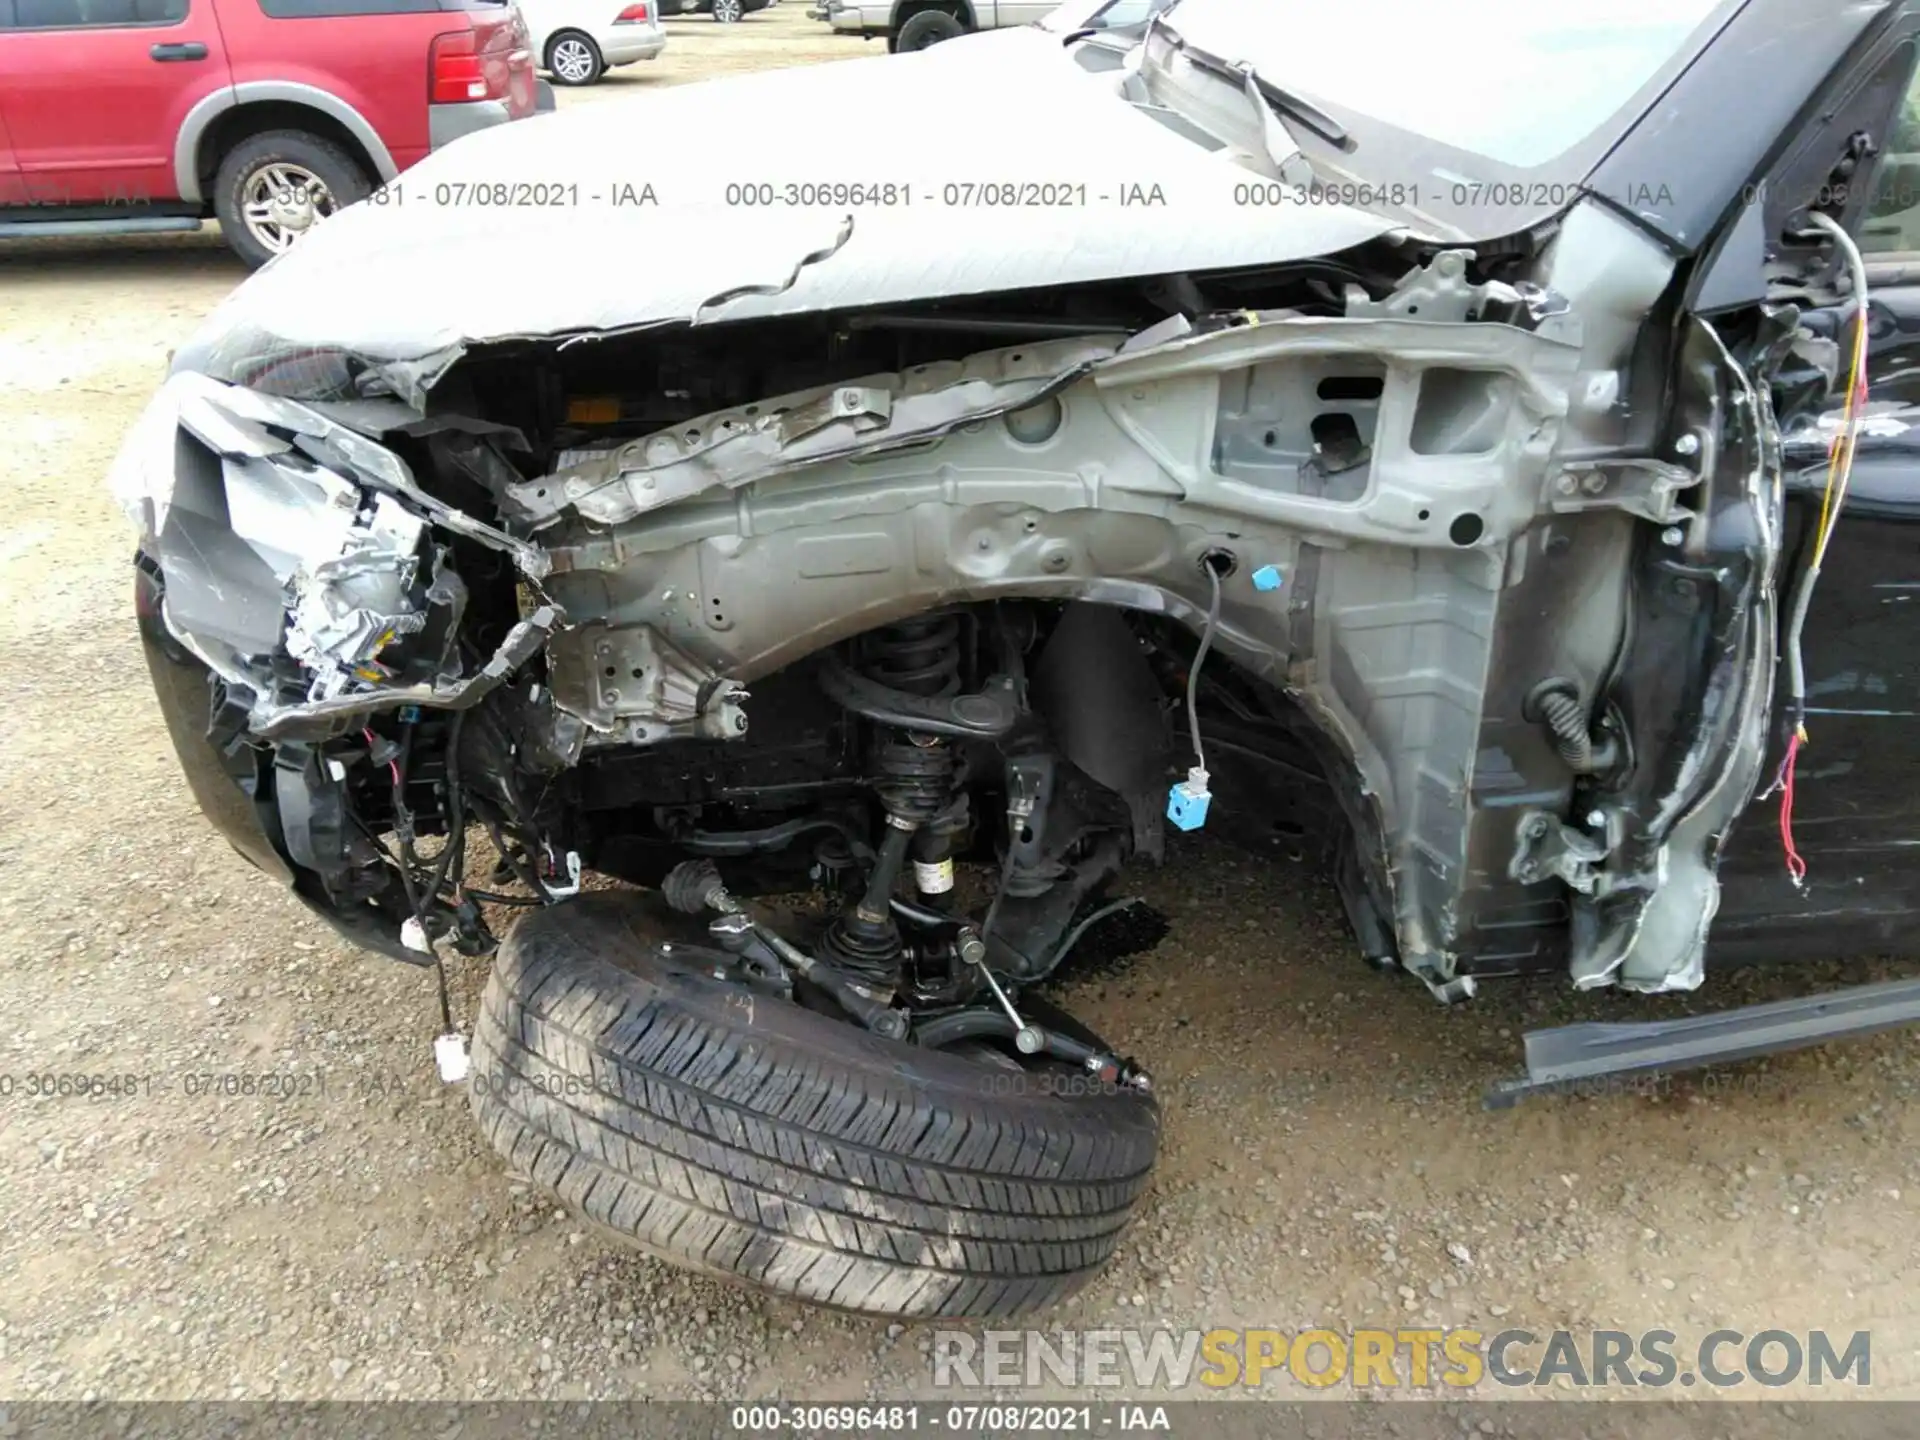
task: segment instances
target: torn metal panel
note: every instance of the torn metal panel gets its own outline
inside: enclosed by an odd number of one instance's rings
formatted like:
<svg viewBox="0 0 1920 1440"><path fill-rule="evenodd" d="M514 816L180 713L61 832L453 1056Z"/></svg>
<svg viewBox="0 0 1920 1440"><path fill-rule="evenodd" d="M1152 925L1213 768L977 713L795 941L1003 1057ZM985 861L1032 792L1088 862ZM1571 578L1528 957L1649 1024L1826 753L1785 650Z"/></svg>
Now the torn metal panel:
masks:
<svg viewBox="0 0 1920 1440"><path fill-rule="evenodd" d="M456 642L467 591L427 538L434 523L510 553L532 579L547 571L544 552L444 504L420 489L398 456L375 441L303 405L183 372L165 383L117 459L112 483L168 575L162 614L173 635L215 673L246 708L255 734L289 736L354 715L416 702L454 707L472 703L540 646L559 618L548 606L515 629L480 674L462 675Z"/></svg>
<svg viewBox="0 0 1920 1440"><path fill-rule="evenodd" d="M750 680L838 638L951 598L1022 594L1097 599L1198 617L1203 537L1229 531L1235 550L1294 578L1283 612L1228 602L1217 643L1257 672L1281 679L1340 743L1378 816L1401 962L1444 990L1458 977L1462 892L1474 848L1514 819L1473 800L1491 690L1518 682L1493 670L1508 592L1542 564L1537 526L1545 515L1594 521L1581 563L1606 589L1570 589L1541 569L1534 614L1565 616L1565 630L1530 627L1542 652L1575 656L1575 693L1594 693L1628 629L1620 580L1631 520L1685 521L1705 475L1745 456L1740 505L1757 504L1759 411L1729 361L1696 358L1697 373L1728 396L1689 420L1668 459L1582 456L1619 398L1618 372L1636 332L1618 317L1660 291L1672 263L1609 220L1567 227L1573 250L1553 257L1570 290L1469 284L1458 255L1446 252L1356 319L1278 312L1166 327L1157 341L1052 342L725 411L633 443L517 492L522 505L544 504L557 592L623 626L714 657L715 672ZM1664 817L1597 805L1598 821L1528 810L1520 848L1495 863L1520 890L1550 884L1574 895L1573 968L1580 981L1657 988L1697 984L1700 942L1713 915L1713 835L1746 794L1751 728L1766 707L1758 633L1717 662L1733 708L1706 707L1697 763L1665 781ZM1307 425L1324 383L1372 379L1379 397L1353 408L1365 425L1339 446ZM1056 379L1023 399L974 385L1014 356ZM735 497L722 507L671 503L723 487ZM1572 778L1543 735L1545 773ZM564 483L599 474L570 505Z"/></svg>
<svg viewBox="0 0 1920 1440"><path fill-rule="evenodd" d="M219 452L225 457L220 462L230 529L259 553L283 585L291 582L298 571L324 563L342 552L357 522L361 493L351 482L318 466L293 461L260 459L231 451ZM390 514L381 525L384 532L396 538L397 517ZM409 555L420 539L417 527L409 540L399 547ZM187 426L204 438L199 426Z"/></svg>
<svg viewBox="0 0 1920 1440"><path fill-rule="evenodd" d="M1704 977L1706 938L1719 904L1718 861L1728 831L1757 788L1767 747L1775 655L1774 588L1780 553L1782 492L1779 472L1770 459L1779 444L1769 400L1705 321L1688 322L1681 401L1691 422L1686 433L1711 437L1721 459L1699 507L1717 520L1697 549L1684 543L1651 547L1635 589L1632 663L1622 668L1623 712L1630 734L1669 737L1657 751L1647 744L1632 772L1599 791L1597 808L1616 828L1602 888L1574 900L1572 976L1579 989L1611 984L1646 992L1697 988Z"/></svg>
<svg viewBox="0 0 1920 1440"><path fill-rule="evenodd" d="M800 257L784 280L767 283L750 283L737 286L701 301L694 309L691 323L698 324L708 317L708 312L721 310L738 300L753 296L777 297L793 287L806 267L831 259L851 238L854 228L854 215L847 215L830 244Z"/></svg>
<svg viewBox="0 0 1920 1440"><path fill-rule="evenodd" d="M384 446L300 403L236 386L228 386L207 397L216 407L293 433L297 443L317 459L351 471L359 480L402 497L435 523L510 554L524 573L536 580L546 573L546 558L539 547L528 544L437 499L418 486L403 459Z"/></svg>
<svg viewBox="0 0 1920 1440"><path fill-rule="evenodd" d="M390 678L379 662L380 652L397 639L419 633L426 627L426 612L414 608L409 596L417 576L424 523L387 496L376 496L370 509L359 517L333 556L299 568L290 579L293 597L285 643L286 651L313 675L308 700L332 699L357 682L377 685Z"/></svg>
<svg viewBox="0 0 1920 1440"><path fill-rule="evenodd" d="M1080 904L1173 824L1213 822L1260 849L1312 832L1367 959L1456 1000L1495 975L1557 971L1577 984L1662 992L1700 984L1729 830L1753 798L1767 750L1782 497L1824 480L1778 473L1819 458L1822 421L1783 441L1774 422L1825 404L1865 281L1852 251L1845 297L1790 207L1861 152L1894 113L1898 86L1800 85L1801 140L1769 126L1780 174L1729 164L1722 103L1787 0L1689 0L1695 22L1654 6L1613 31L1621 64L1549 114L1515 83L1464 115L1443 67L1380 68L1334 18L1185 0L1112 72L1084 73L1076 36L1015 28L923 54L647 96L647 129L709 142L635 154L631 113L581 112L450 146L250 280L188 346L115 477L143 530L141 616L150 651L172 665L169 726L205 738L281 869L367 927L490 942L458 869L419 873L409 845L380 850L371 827L412 814L424 835L481 821L532 897L574 893L582 857L606 875L653 886L697 854L776 886L807 875L860 894L819 936L823 955L948 1025L977 965L1030 985L1057 962ZM1854 751L1819 761L1802 827L1813 855L1897 769L1865 722L1904 721L1900 581L1839 596L1852 633L1820 649L1833 702L1865 683ZM1786 887L1756 837L1724 867L1749 927L1914 916L1897 883L1914 831L1909 805L1879 814L1817 893ZM908 943L905 882L946 895L955 853L1005 839L1008 865L978 935ZM1897 399L1865 425L1858 484L1821 517L1911 519L1897 486L1918 430ZM1669 152L1687 198L1628 195L1594 178ZM544 283L488 290L443 262L471 251ZM929 163L923 136L964 109L967 131ZM1445 18L1425 17L1447 53L1485 46ZM1867 535L1877 566L1899 566L1899 538ZM1821 43L1826 75L1850 48L1846 25ZM715 170L712 153L753 156L752 177ZM766 133L753 116L792 112L811 123ZM821 133L870 137L828 162Z"/></svg>
<svg viewBox="0 0 1920 1440"><path fill-rule="evenodd" d="M453 710L469 708L508 680L512 674L543 649L563 618L555 606L542 606L512 628L482 667L466 677L430 683L387 687L379 691L343 695L298 706L273 707L265 717L256 719L251 729L265 741L328 733L341 722L407 704Z"/></svg>
<svg viewBox="0 0 1920 1440"><path fill-rule="evenodd" d="M1535 333L1579 343L1579 320L1571 314L1565 298L1528 281L1519 285L1498 281L1473 282L1468 275L1474 252L1464 249L1449 249L1437 253L1428 265L1410 270L1387 295L1376 301L1361 287L1349 285L1346 290L1346 314L1349 319L1414 319L1457 323L1470 320L1489 320L1523 325Z"/></svg>
<svg viewBox="0 0 1920 1440"><path fill-rule="evenodd" d="M536 579L545 574L546 560L542 550L449 506L420 488L402 458L358 430L307 405L183 369L168 377L136 424L109 473L110 489L143 533L153 533L161 523L174 488L174 468L166 454L176 429L187 429L216 454L260 460L299 447L318 464L406 500L435 523L510 554L525 574Z"/></svg>

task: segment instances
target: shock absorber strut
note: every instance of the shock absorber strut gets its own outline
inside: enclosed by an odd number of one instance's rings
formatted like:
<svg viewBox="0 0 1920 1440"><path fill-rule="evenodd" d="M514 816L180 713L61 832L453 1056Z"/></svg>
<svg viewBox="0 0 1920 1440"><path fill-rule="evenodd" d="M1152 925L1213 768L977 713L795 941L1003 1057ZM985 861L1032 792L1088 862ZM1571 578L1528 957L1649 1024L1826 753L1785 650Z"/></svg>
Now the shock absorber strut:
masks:
<svg viewBox="0 0 1920 1440"><path fill-rule="evenodd" d="M824 957L878 989L895 990L901 982L903 946L889 901L911 853L921 894L938 895L951 888L950 841L965 822L965 795L958 785L959 759L944 728L942 706L951 706L969 730L983 719L998 719L999 695L961 696L960 619L952 613L936 613L892 625L865 638L860 647L857 672L835 662L823 672L823 687L840 703L877 721L871 755L877 791L886 819L886 832L862 896L831 925L820 945ZM987 701L986 709L965 706L966 701Z"/></svg>
<svg viewBox="0 0 1920 1440"><path fill-rule="evenodd" d="M923 842L948 818L955 801L957 758L950 742L939 734L888 725L877 732L873 756L879 796L888 815L911 821L920 839L914 846L916 860L934 859ZM867 674L873 680L910 697L946 698L959 693L961 657L959 618L951 613L938 613L888 627L868 641ZM956 827L948 823L942 833L949 836Z"/></svg>

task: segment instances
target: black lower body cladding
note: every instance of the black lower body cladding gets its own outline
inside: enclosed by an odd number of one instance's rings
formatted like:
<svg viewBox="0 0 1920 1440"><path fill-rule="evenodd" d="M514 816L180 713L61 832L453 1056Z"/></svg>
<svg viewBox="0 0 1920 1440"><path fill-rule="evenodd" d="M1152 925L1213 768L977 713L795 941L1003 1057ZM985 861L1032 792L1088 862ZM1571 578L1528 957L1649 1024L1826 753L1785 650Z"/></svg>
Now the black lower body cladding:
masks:
<svg viewBox="0 0 1920 1440"><path fill-rule="evenodd" d="M526 916L501 947L475 1029L472 1104L485 1134L510 1161L595 1223L663 1257L816 1303L886 1315L1000 1317L1036 1310L1075 1290L1108 1259L1147 1183L1160 1132L1152 1097L1099 1086L1071 1072L1045 1073L880 1038L780 998L715 980L685 948L662 944L646 923L644 896L600 893Z"/></svg>

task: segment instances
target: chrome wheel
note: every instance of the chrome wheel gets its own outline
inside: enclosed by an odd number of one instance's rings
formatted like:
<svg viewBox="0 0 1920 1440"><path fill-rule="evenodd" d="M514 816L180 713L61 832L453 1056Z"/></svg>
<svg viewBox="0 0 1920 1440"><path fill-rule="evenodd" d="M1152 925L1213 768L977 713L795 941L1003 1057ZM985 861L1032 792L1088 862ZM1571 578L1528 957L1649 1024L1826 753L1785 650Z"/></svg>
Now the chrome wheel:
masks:
<svg viewBox="0 0 1920 1440"><path fill-rule="evenodd" d="M713 18L718 23L736 23L742 18L743 12L742 0L713 0Z"/></svg>
<svg viewBox="0 0 1920 1440"><path fill-rule="evenodd" d="M327 185L310 170L300 165L280 161L265 163L246 177L241 188L241 213L249 233L261 246L277 254L285 251L320 220L334 213L336 202Z"/></svg>
<svg viewBox="0 0 1920 1440"><path fill-rule="evenodd" d="M596 67L596 58L590 45L583 39L576 37L565 37L556 42L551 49L549 67L557 78L568 84L577 85L588 83L593 77Z"/></svg>

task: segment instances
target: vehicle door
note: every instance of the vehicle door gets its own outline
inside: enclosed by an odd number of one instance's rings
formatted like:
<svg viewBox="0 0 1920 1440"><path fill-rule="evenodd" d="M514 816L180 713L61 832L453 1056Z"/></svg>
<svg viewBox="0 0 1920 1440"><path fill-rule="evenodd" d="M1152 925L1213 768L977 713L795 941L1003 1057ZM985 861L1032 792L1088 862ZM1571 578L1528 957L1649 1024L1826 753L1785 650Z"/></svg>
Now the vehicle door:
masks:
<svg viewBox="0 0 1920 1440"><path fill-rule="evenodd" d="M55 205L139 205L176 198L175 141L192 106L230 86L226 54L211 0L11 0L4 34L0 34L0 120L4 120L28 203Z"/></svg>
<svg viewBox="0 0 1920 1440"><path fill-rule="evenodd" d="M1862 113L1826 142L1832 154L1814 160L1815 203L1845 223L1863 252L1868 288L1868 398L1847 493L1811 598L1803 634L1807 737L1793 764L1790 833L1780 828L1786 717L1776 727L1764 786L1743 817L1722 866L1723 916L1715 931L1715 959L1909 949L1920 910L1920 73L1911 36L1893 38L1863 69L1854 92ZM1839 428L1854 310L1845 304L1811 309L1801 317L1808 330L1836 343L1840 378L1830 393L1784 421L1785 542L1778 593L1783 626L1790 614L1794 588L1810 563L1829 467L1830 442ZM1792 884L1785 854L1786 833L1807 869L1803 886ZM1794 382L1791 365L1782 371L1782 389ZM1897 106L1873 97L1891 91ZM1775 696L1784 703L1784 669Z"/></svg>

